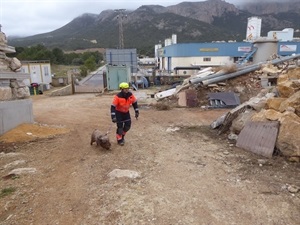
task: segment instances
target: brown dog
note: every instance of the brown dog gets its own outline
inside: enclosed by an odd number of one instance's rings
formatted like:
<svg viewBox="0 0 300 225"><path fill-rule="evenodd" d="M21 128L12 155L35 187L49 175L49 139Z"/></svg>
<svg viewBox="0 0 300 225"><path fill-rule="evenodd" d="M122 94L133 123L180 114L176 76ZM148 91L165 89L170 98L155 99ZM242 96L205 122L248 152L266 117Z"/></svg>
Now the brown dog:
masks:
<svg viewBox="0 0 300 225"><path fill-rule="evenodd" d="M92 134L91 136L91 140L90 144L92 145L95 141L97 146L99 146L99 145L105 149L109 150L111 146L111 144L108 136L106 135L108 134L101 134L101 132L97 129L95 129Z"/></svg>

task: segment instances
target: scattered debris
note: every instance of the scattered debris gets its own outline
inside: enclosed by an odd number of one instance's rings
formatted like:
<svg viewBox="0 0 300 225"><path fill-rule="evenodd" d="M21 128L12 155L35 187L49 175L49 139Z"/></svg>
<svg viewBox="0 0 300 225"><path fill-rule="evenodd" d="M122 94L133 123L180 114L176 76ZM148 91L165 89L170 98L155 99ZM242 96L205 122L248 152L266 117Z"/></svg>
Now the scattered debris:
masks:
<svg viewBox="0 0 300 225"><path fill-rule="evenodd" d="M17 160L15 161L14 161L10 163L3 166L4 170L5 169L15 166L22 164L25 164L27 162L24 160Z"/></svg>
<svg viewBox="0 0 300 225"><path fill-rule="evenodd" d="M108 176L109 177L112 179L116 178L127 177L133 179L141 177L139 173L135 171L129 170L114 169L114 170L109 173Z"/></svg>
<svg viewBox="0 0 300 225"><path fill-rule="evenodd" d="M168 128L167 128L166 132L174 132L180 130L180 128L178 127L170 127Z"/></svg>
<svg viewBox="0 0 300 225"><path fill-rule="evenodd" d="M171 109L170 105L164 102L157 102L159 103L155 104L156 109L159 110L170 110Z"/></svg>
<svg viewBox="0 0 300 225"><path fill-rule="evenodd" d="M218 129L218 135L231 131L231 141L237 141L237 145L258 154L268 157L272 157L275 147L284 156L293 161L300 161L300 141L299 137L300 129L300 110L299 105L300 97L299 54L285 57L270 57L269 61L262 62L255 64L245 64L228 66L218 70L210 67L199 71L198 73L184 80L182 84L166 91L157 93L154 98L159 101L176 97L178 106L189 107L200 107L204 110L211 108L225 108L234 107L229 112L219 118L211 124L211 129ZM254 135L258 132L256 129L276 130L270 135L263 134L259 138L272 138L263 141ZM249 124L259 121L265 124L258 128L247 131ZM243 132L247 138L252 137L249 146L243 141ZM197 93L192 95L188 96L191 93ZM275 124L270 126L266 124Z"/></svg>
<svg viewBox="0 0 300 225"><path fill-rule="evenodd" d="M3 179L7 179L15 177L22 174L30 174L35 173L37 172L36 168L16 168L18 169L14 169L7 174L7 175L3 177Z"/></svg>

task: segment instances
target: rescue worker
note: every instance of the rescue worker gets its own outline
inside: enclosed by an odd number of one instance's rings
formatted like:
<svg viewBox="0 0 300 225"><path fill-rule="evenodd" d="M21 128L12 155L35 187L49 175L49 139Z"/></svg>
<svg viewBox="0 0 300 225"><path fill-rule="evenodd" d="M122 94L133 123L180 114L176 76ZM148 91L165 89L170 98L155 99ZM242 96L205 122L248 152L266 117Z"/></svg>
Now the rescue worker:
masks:
<svg viewBox="0 0 300 225"><path fill-rule="evenodd" d="M113 101L111 107L111 116L112 122L117 124L116 137L118 144L123 146L125 143L124 137L129 130L131 126L131 118L129 110L131 105L132 105L135 111L135 118L137 119L139 116L139 111L136 97L129 91L129 84L125 82L121 82L119 86L121 90L118 94L114 96Z"/></svg>

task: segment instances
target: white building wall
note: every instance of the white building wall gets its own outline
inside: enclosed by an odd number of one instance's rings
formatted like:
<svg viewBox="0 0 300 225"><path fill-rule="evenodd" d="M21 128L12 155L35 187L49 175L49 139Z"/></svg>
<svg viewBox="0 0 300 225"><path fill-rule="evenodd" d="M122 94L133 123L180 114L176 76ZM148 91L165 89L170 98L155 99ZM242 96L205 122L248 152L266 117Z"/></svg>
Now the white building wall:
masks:
<svg viewBox="0 0 300 225"><path fill-rule="evenodd" d="M293 38L294 34L294 29L292 28L287 28L281 31L269 31L267 35L268 38L273 39L279 40L282 41L292 41L294 37Z"/></svg>
<svg viewBox="0 0 300 225"><path fill-rule="evenodd" d="M202 67L213 66L223 66L227 64L233 63L233 58L226 56L222 57L184 57L172 58L172 69L174 69L174 67L185 66L183 67L198 66ZM210 60L210 61L207 60L211 59Z"/></svg>
<svg viewBox="0 0 300 225"><path fill-rule="evenodd" d="M50 64L41 64L41 69L42 67L41 71L42 71L43 84L50 84L52 82L51 69Z"/></svg>
<svg viewBox="0 0 300 225"><path fill-rule="evenodd" d="M168 68L168 58L161 58L160 70L163 72L168 72L166 71L170 70L170 72L174 72L174 68L177 67L190 67L194 66L205 67L210 67L223 66L234 63L234 59L231 57L226 56L222 57L173 57L171 58L171 62L170 64L171 68ZM178 74L185 72L183 73L186 75L191 75L196 74L198 70L188 70L184 71L179 71ZM206 60L210 59L210 61Z"/></svg>
<svg viewBox="0 0 300 225"><path fill-rule="evenodd" d="M30 80L28 80L24 81L26 85L30 85L31 83L46 84L50 84L52 81L51 71L51 67L50 63L47 63L30 62L22 64L21 72L30 74Z"/></svg>
<svg viewBox="0 0 300 225"><path fill-rule="evenodd" d="M259 17L252 17L248 18L248 19L246 35L246 41L252 41L260 37L261 35L261 27L262 19Z"/></svg>

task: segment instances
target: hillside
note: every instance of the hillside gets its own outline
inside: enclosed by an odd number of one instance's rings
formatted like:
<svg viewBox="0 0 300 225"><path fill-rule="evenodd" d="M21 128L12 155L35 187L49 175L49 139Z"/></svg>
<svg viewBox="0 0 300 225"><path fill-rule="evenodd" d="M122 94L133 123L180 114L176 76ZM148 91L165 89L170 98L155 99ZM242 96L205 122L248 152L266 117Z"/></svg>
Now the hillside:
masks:
<svg viewBox="0 0 300 225"><path fill-rule="evenodd" d="M245 5L238 8L234 5L221 0L209 0L202 2L183 2L176 5L165 7L157 5L148 5L142 6L133 11L125 11L127 17L123 19L123 28L124 44L125 48L153 49L155 44L162 42L173 34L177 34L178 38L178 42L209 42L213 41L230 40L242 41L245 37L246 31L247 18L259 15L254 13L253 4ZM8 44L12 46L23 47L39 44L52 48L57 47L66 50L73 50L91 48L117 48L119 44L119 34L118 13L112 10L104 10L99 15L93 14L84 14L74 19L66 25L56 30L46 33L23 38L8 38ZM268 3L268 14L263 13L264 3L258 4L256 7L261 9L259 16L262 17L262 35L266 36L267 32L271 30L281 30L288 27L289 28L300 29L299 24L299 19L300 15L299 10L294 10L299 4L283 2L285 3ZM299 36L299 32L295 32L295 36ZM271 8L274 13L270 12Z"/></svg>

